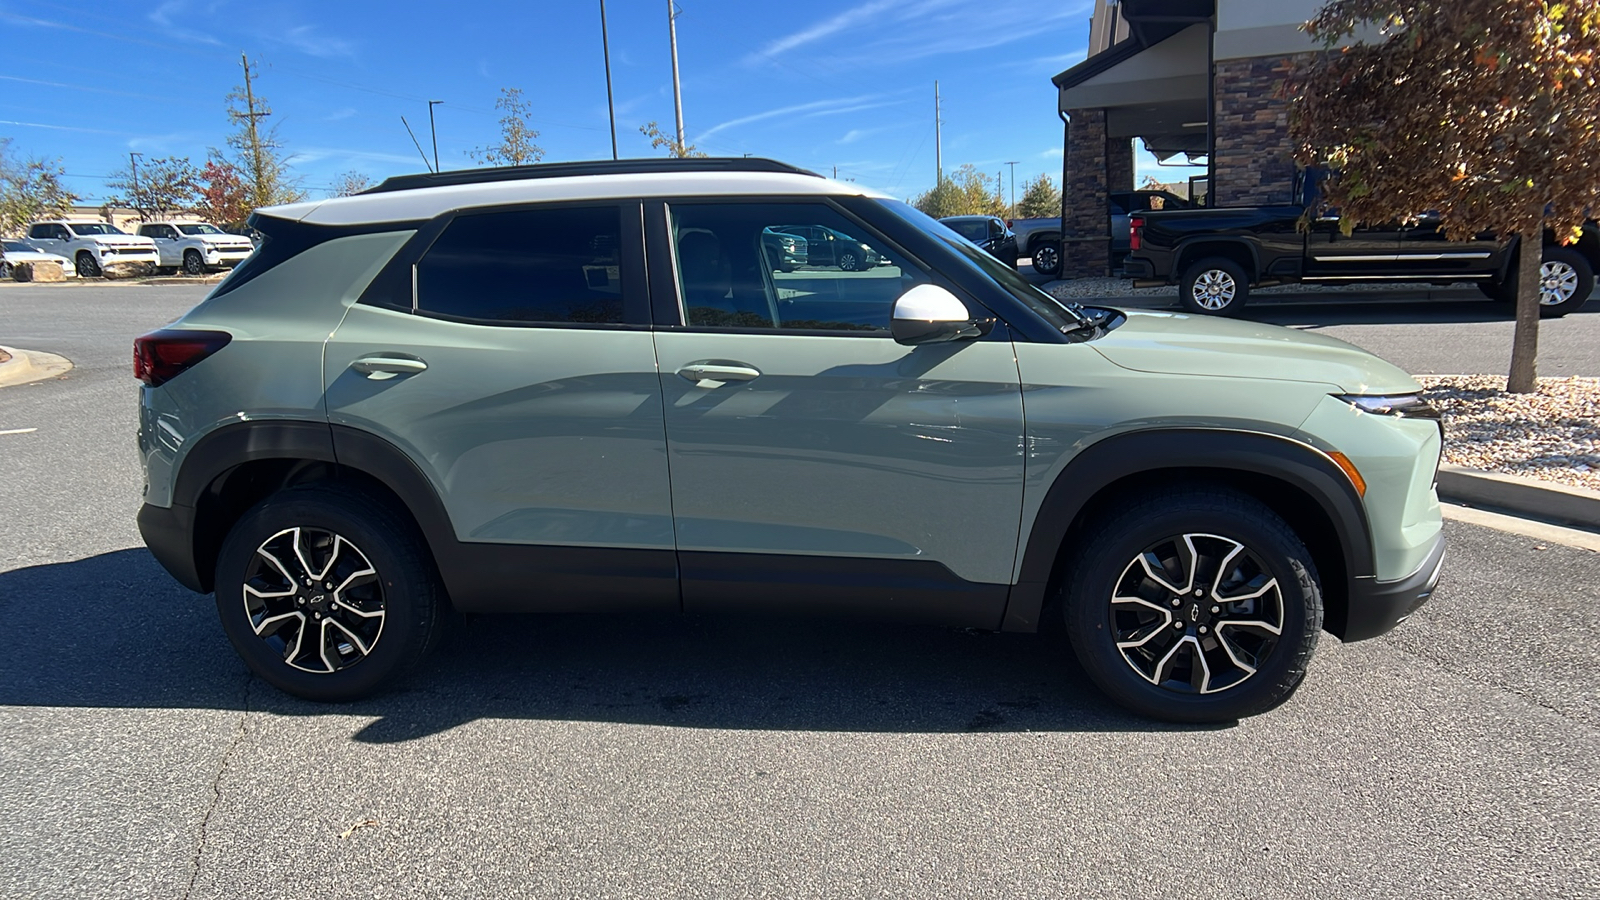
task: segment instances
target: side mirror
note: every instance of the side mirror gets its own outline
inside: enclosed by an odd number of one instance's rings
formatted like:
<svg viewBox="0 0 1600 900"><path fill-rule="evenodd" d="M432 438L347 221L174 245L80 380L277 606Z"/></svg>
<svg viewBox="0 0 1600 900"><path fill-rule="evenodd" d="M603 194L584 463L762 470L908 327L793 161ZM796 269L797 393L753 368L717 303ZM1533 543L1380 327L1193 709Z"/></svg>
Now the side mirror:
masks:
<svg viewBox="0 0 1600 900"><path fill-rule="evenodd" d="M891 332L896 342L907 345L915 345L973 339L987 335L994 326L995 319L973 319L964 303L945 288L930 284L920 284L909 289L896 300L892 313Z"/></svg>

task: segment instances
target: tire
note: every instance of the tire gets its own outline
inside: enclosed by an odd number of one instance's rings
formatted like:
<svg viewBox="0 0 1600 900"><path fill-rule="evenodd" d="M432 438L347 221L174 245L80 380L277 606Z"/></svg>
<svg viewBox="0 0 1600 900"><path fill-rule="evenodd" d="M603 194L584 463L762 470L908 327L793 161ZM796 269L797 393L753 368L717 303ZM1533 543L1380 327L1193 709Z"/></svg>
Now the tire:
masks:
<svg viewBox="0 0 1600 900"><path fill-rule="evenodd" d="M13 276L13 268L11 264L7 262L0 262L0 280L12 280Z"/></svg>
<svg viewBox="0 0 1600 900"><path fill-rule="evenodd" d="M1290 698L1303 679L1321 632L1323 609L1317 573L1309 550L1281 518L1251 497L1220 489L1182 488L1138 497L1098 524L1065 583L1065 622L1071 646L1090 678L1114 701L1141 715L1172 722L1226 722L1266 712ZM1214 588L1224 601L1208 603ZM1189 574L1189 559L1198 560L1193 575Z"/></svg>
<svg viewBox="0 0 1600 900"><path fill-rule="evenodd" d="M1193 314L1219 316L1234 316L1239 314L1248 301L1250 286L1249 276L1238 263L1224 257L1213 257L1200 260L1188 268L1180 283L1180 301L1185 309Z"/></svg>
<svg viewBox="0 0 1600 900"><path fill-rule="evenodd" d="M337 487L303 487L277 492L245 513L229 532L217 560L216 601L224 632L254 674L286 693L313 701L346 701L363 697L389 684L417 664L437 643L447 603L425 543L404 511L355 491ZM322 636L317 648L307 646L306 637Z"/></svg>
<svg viewBox="0 0 1600 900"><path fill-rule="evenodd" d="M100 277L102 273L101 267L91 252L81 250L75 257L75 267L78 277Z"/></svg>
<svg viewBox="0 0 1600 900"><path fill-rule="evenodd" d="M1035 247L1032 252L1032 265L1037 273L1045 275L1056 275L1061 269L1061 248L1059 243L1051 241L1043 243Z"/></svg>
<svg viewBox="0 0 1600 900"><path fill-rule="evenodd" d="M193 276L204 275L205 269L202 256L198 251L191 249L185 251L183 257L183 271L187 274Z"/></svg>
<svg viewBox="0 0 1600 900"><path fill-rule="evenodd" d="M854 250L847 249L840 252L837 258L838 267L842 270L847 271L859 271L865 267L860 258L859 252Z"/></svg>

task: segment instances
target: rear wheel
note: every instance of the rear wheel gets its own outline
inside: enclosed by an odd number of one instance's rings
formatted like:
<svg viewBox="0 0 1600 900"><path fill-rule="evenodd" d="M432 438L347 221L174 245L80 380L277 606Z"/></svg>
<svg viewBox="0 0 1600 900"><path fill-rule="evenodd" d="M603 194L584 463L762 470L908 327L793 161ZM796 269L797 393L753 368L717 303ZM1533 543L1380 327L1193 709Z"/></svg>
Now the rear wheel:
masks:
<svg viewBox="0 0 1600 900"><path fill-rule="evenodd" d="M1544 318L1558 318L1580 309L1594 291L1595 273L1587 258L1571 247L1548 246L1544 248L1539 280L1537 285L1540 295L1540 315ZM1505 281L1480 285L1480 290L1487 296L1500 302L1514 305L1517 299L1519 268L1514 262L1507 271Z"/></svg>
<svg viewBox="0 0 1600 900"><path fill-rule="evenodd" d="M216 601L223 629L252 672L280 690L306 699L322 701L352 700L374 692L416 664L435 643L445 605L443 591L420 535L406 525L404 512L345 488L293 488L271 496L244 514L226 538L217 563Z"/></svg>
<svg viewBox="0 0 1600 900"><path fill-rule="evenodd" d="M1247 302L1250 288L1248 275L1238 263L1226 258L1214 257L1200 260L1188 269L1180 284L1180 300L1185 309L1193 313L1204 315L1232 316L1239 314Z"/></svg>
<svg viewBox="0 0 1600 900"><path fill-rule="evenodd" d="M1050 275L1055 275L1059 272L1061 265L1061 254L1060 245L1054 242L1046 242L1035 247L1032 252L1032 266L1039 274Z"/></svg>
<svg viewBox="0 0 1600 900"><path fill-rule="evenodd" d="M858 271L866 267L862 265L859 252L851 249L840 250L837 260L840 270L849 271Z"/></svg>
<svg viewBox="0 0 1600 900"><path fill-rule="evenodd" d="M1136 500L1099 524L1066 583L1065 619L1073 650L1092 680L1116 702L1144 715L1175 722L1229 721L1271 710L1291 696L1302 681L1315 648L1322 621L1322 602L1312 555L1288 525L1272 511L1250 497L1223 490L1181 489Z"/></svg>

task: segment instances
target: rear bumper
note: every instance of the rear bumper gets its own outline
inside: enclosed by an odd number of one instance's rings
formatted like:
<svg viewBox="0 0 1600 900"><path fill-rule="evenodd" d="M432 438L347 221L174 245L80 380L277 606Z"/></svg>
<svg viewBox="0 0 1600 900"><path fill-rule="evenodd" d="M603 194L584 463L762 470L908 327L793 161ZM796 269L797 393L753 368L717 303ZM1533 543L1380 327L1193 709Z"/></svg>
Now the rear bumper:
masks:
<svg viewBox="0 0 1600 900"><path fill-rule="evenodd" d="M1128 258L1123 261L1123 278L1146 280L1154 279L1154 264L1149 260L1132 258Z"/></svg>
<svg viewBox="0 0 1600 900"><path fill-rule="evenodd" d="M137 522L142 537L154 557L176 580L191 590L202 593L209 592L209 586L202 583L195 564L193 534L194 510L180 505L165 508L144 504L138 513Z"/></svg>
<svg viewBox="0 0 1600 900"><path fill-rule="evenodd" d="M1397 626L1430 599L1439 581L1446 552L1446 540L1441 531L1422 564L1413 574L1401 579L1387 582L1368 579L1356 579L1352 587L1346 626L1341 638L1346 642L1360 641L1380 636Z"/></svg>

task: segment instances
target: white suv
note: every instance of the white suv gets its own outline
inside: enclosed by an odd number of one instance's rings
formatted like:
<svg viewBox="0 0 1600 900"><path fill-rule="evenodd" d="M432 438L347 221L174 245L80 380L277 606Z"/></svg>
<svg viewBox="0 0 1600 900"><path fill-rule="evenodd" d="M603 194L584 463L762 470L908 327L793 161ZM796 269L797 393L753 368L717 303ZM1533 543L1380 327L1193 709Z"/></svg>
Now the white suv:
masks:
<svg viewBox="0 0 1600 900"><path fill-rule="evenodd" d="M159 254L159 265L163 267L181 268L189 275L200 275L211 269L233 267L250 255L255 247L247 237L226 233L216 226L205 222L155 222L140 225L138 235L154 240Z"/></svg>
<svg viewBox="0 0 1600 900"><path fill-rule="evenodd" d="M98 277L108 268L138 265L155 266L160 262L155 243L148 238L129 235L112 225L103 222L58 220L34 223L30 226L27 243L36 249L72 260L77 276Z"/></svg>

